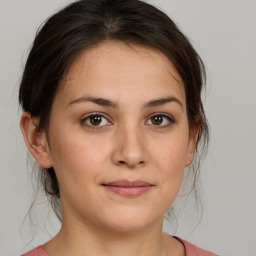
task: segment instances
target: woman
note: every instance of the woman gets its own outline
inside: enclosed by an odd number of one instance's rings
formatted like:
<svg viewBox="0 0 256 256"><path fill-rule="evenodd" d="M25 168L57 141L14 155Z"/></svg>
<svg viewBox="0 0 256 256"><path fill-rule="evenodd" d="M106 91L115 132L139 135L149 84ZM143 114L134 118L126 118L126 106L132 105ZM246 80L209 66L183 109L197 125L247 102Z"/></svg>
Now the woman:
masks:
<svg viewBox="0 0 256 256"><path fill-rule="evenodd" d="M207 141L208 129L200 96L203 84L204 68L200 58L184 35L166 15L151 5L137 0L82 0L71 4L48 19L37 35L27 61L21 83L19 99L24 111L21 118L21 129L28 148L40 167L43 185L46 193L50 198L54 211L63 223L58 234L48 242L25 254L26 256L91 255L214 255L195 246L181 239L162 232L164 214L173 203L180 189L184 174L184 169L191 164L201 142Z"/></svg>

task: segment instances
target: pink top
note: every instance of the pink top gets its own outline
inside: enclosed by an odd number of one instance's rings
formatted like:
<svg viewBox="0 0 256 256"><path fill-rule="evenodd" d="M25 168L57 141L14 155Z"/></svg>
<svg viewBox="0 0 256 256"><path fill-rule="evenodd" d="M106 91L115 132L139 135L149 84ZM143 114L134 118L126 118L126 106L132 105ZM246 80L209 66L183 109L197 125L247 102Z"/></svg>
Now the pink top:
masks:
<svg viewBox="0 0 256 256"><path fill-rule="evenodd" d="M182 242L185 248L186 252L186 256L217 256L216 254L209 252L205 250L201 249L198 247L188 242L177 237L174 237L177 239ZM42 244L34 249L22 255L23 256L49 256L44 250Z"/></svg>

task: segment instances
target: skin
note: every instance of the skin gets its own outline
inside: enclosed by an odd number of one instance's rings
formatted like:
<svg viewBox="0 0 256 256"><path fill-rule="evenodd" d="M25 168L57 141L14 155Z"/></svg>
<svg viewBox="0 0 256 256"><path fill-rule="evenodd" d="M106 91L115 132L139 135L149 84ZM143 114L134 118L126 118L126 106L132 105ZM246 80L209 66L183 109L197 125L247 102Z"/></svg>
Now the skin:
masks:
<svg viewBox="0 0 256 256"><path fill-rule="evenodd" d="M35 125L36 121L26 111L21 118L21 127L27 146L39 165L45 168L54 167L59 182L63 217L62 229L55 237L44 245L44 249L50 256L85 255L185 255L184 247L178 240L162 232L163 216L174 201L180 188L184 173L184 168L192 162L198 127L189 130L187 118L184 86L181 79L170 61L158 51L142 46L110 41L100 44L81 53L74 61L54 100L50 118L48 140L46 134L38 132ZM121 179L146 181L152 185L149 191L134 197L125 197L107 190L102 184ZM85 100L85 97L99 97L114 102L117 106L104 106ZM149 101L169 97L173 100L154 106L145 106ZM98 126L92 124L87 116L95 112L102 117ZM161 122L155 123L152 115L159 117ZM167 117L171 117L171 122Z"/></svg>

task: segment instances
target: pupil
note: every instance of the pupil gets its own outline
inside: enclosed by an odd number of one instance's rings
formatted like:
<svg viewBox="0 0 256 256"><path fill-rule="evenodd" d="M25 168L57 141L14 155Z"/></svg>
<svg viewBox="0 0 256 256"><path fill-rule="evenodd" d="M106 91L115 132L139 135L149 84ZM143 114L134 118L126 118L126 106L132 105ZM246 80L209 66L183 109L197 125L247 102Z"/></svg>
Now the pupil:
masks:
<svg viewBox="0 0 256 256"><path fill-rule="evenodd" d="M156 125L160 125L162 123L163 119L164 118L160 116L157 116L153 117L153 122L152 123Z"/></svg>
<svg viewBox="0 0 256 256"><path fill-rule="evenodd" d="M94 117L90 117L90 120L91 124L95 125L99 125L101 122L101 117L99 116L92 116Z"/></svg>

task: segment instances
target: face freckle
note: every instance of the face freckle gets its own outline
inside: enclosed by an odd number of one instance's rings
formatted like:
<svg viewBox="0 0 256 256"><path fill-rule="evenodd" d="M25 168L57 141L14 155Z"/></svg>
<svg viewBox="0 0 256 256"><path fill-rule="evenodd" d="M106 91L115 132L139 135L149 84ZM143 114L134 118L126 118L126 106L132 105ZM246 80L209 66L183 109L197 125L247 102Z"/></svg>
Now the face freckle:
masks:
<svg viewBox="0 0 256 256"><path fill-rule="evenodd" d="M108 229L123 230L135 230L149 225L162 219L165 212L173 202L180 188L188 155L191 150L193 139L189 135L186 107L185 94L181 79L172 65L166 57L158 51L138 45L130 45L119 42L105 42L85 51L75 60L70 69L64 86L58 93L53 103L49 128L49 138L51 147L52 161L60 186L63 217L72 220L88 222ZM118 187L107 185L117 181L127 181L132 186L142 186L139 182L151 185L148 191L144 188L131 190L119 189L125 185L120 183ZM101 116L101 120L97 126L92 124L89 118L91 114ZM150 118L155 115L162 118L164 124L154 125Z"/></svg>

